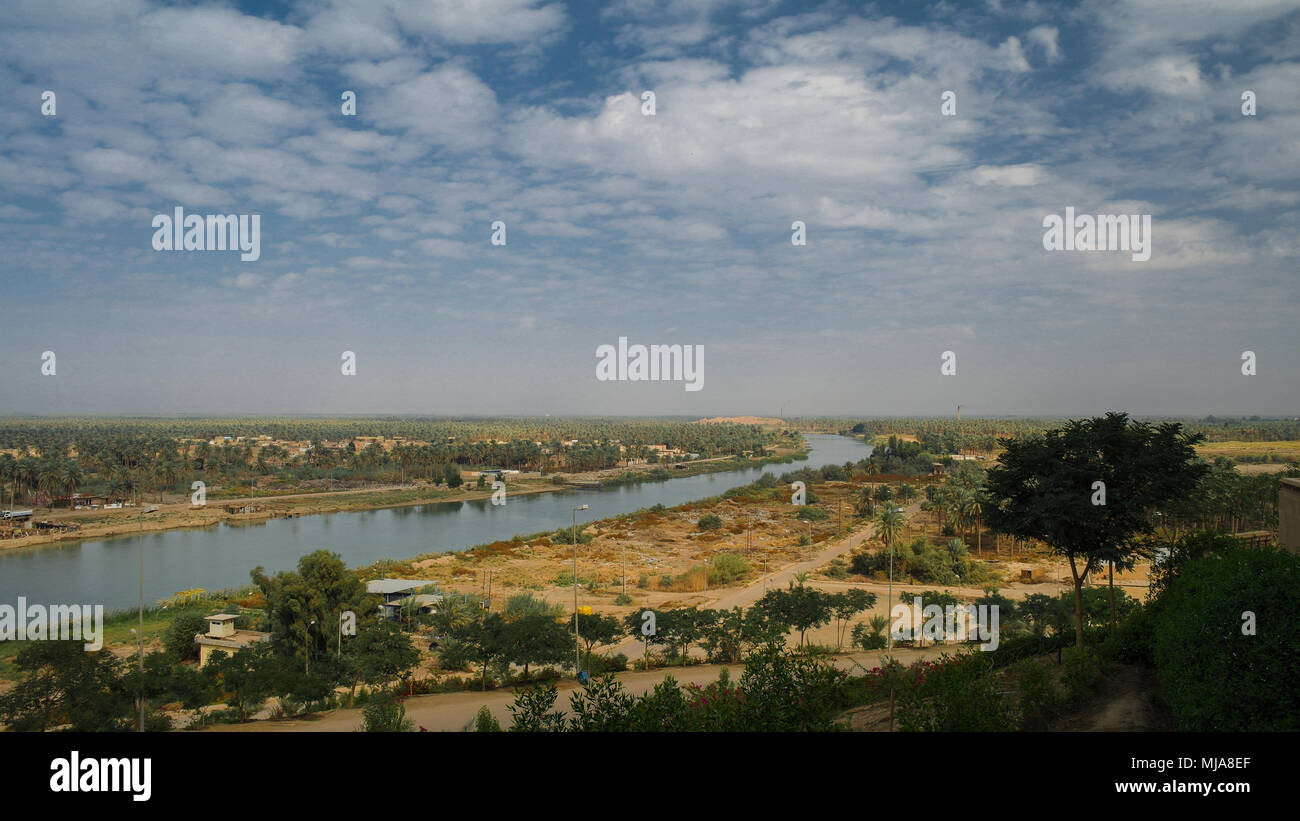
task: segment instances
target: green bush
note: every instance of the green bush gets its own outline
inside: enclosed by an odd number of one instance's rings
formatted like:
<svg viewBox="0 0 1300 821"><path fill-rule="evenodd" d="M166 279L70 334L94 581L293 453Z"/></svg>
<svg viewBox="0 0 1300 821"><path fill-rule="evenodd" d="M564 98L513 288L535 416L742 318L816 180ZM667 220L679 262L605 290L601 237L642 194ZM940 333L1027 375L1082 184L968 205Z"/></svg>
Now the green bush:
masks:
<svg viewBox="0 0 1300 821"><path fill-rule="evenodd" d="M205 633L207 629L206 619L198 613L187 613L178 616L167 626L163 641L165 651L170 659L178 661L193 660L199 658L198 647L195 641L196 634Z"/></svg>
<svg viewBox="0 0 1300 821"><path fill-rule="evenodd" d="M990 660L983 657L985 653L975 652L956 657L943 656L938 663L918 662L919 671L914 684L904 689L898 703L897 716L899 729L905 731L951 732L991 732L1012 730L1016 726L1011 710L999 693L999 679Z"/></svg>
<svg viewBox="0 0 1300 821"><path fill-rule="evenodd" d="M1154 604L1154 657L1163 695L1175 714L1180 729L1195 731L1300 731L1300 689L1294 680L1300 668L1300 644L1291 632L1300 619L1300 556L1273 549L1237 549L1190 560ZM1246 610L1254 614L1257 626L1255 636L1243 633Z"/></svg>
<svg viewBox="0 0 1300 821"><path fill-rule="evenodd" d="M367 732L409 732L414 730L414 723L406 717L406 713L404 705L394 697L389 698L367 704L363 709L363 720L362 731Z"/></svg>
<svg viewBox="0 0 1300 821"><path fill-rule="evenodd" d="M714 514L707 514L700 518L697 524L698 528L702 531L712 531L720 529L724 523L721 518Z"/></svg>
<svg viewBox="0 0 1300 821"><path fill-rule="evenodd" d="M589 673L593 675L612 672L621 672L628 669L628 658L623 652L611 656L591 655Z"/></svg>
<svg viewBox="0 0 1300 821"><path fill-rule="evenodd" d="M1100 685L1104 676L1103 663L1098 653L1093 648L1086 647L1068 647L1064 649L1062 683L1065 685L1068 697L1072 701L1077 702L1085 699L1092 695Z"/></svg>
<svg viewBox="0 0 1300 821"><path fill-rule="evenodd" d="M710 586L725 585L741 579L748 575L751 569L750 565L741 555L730 553L723 553L714 556L708 563L708 582Z"/></svg>
<svg viewBox="0 0 1300 821"><path fill-rule="evenodd" d="M480 707L474 719L465 725L464 730L474 732L503 732L500 723L492 714L486 705Z"/></svg>
<svg viewBox="0 0 1300 821"><path fill-rule="evenodd" d="M565 527L557 530L552 533L549 538L555 544L571 545L574 543L575 533L573 527ZM576 528L576 539L578 544L587 544L591 542L593 535L585 531L585 526Z"/></svg>
<svg viewBox="0 0 1300 821"><path fill-rule="evenodd" d="M1020 726L1022 730L1042 730L1063 705L1064 700L1055 683L1051 665L1041 662L1034 658L1026 658L1016 663L1011 670L1016 679L1019 694Z"/></svg>
<svg viewBox="0 0 1300 821"><path fill-rule="evenodd" d="M797 513L797 519L808 521L823 521L830 518L830 514L826 511L820 508L805 506Z"/></svg>
<svg viewBox="0 0 1300 821"><path fill-rule="evenodd" d="M614 603L618 606L625 606L633 603L633 598L625 593L620 593L615 599Z"/></svg>

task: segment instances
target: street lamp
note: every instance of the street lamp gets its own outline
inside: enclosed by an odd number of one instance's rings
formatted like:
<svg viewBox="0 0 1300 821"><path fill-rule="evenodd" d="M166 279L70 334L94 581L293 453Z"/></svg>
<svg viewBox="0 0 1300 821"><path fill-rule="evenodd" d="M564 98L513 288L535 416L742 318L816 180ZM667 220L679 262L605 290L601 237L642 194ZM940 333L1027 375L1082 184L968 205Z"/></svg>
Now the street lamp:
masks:
<svg viewBox="0 0 1300 821"><path fill-rule="evenodd" d="M138 519L138 534L137 538L139 571L138 584L138 631L132 631L137 633L138 653L139 697L139 709L138 732L144 732L144 719L145 703L144 699L143 636L143 522L144 508L139 495L137 495Z"/></svg>
<svg viewBox="0 0 1300 821"><path fill-rule="evenodd" d="M309 674L310 670L310 628L316 624L316 620L312 619L309 623L305 632L304 646L305 652L305 673Z"/></svg>
<svg viewBox="0 0 1300 821"><path fill-rule="evenodd" d="M580 648L581 647L578 624L577 563L577 551L578 543L576 537L576 512L590 509L588 505L584 504L573 508L573 517L571 529L571 540L573 544L573 585L574 607L575 655L575 672L581 674Z"/></svg>

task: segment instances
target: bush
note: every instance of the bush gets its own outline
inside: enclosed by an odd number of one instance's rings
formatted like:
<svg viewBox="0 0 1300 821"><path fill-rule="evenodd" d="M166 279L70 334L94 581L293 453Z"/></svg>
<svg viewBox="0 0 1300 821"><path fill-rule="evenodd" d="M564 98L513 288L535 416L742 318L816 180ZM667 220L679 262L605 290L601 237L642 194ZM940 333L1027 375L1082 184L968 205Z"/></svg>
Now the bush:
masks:
<svg viewBox="0 0 1300 821"><path fill-rule="evenodd" d="M1289 629L1300 621L1300 556L1273 549L1237 549L1189 561L1154 603L1154 658L1164 697L1177 718L1180 729L1195 731L1300 731L1300 689L1295 684L1295 674L1300 668L1300 646ZM1243 613L1252 612L1259 626L1257 634L1245 635Z"/></svg>
<svg viewBox="0 0 1300 821"><path fill-rule="evenodd" d="M1065 648L1063 655L1063 670L1062 681L1066 688L1069 699L1077 702L1085 699L1094 693L1103 680L1104 672L1101 658L1095 650L1085 646Z"/></svg>
<svg viewBox="0 0 1300 821"><path fill-rule="evenodd" d="M1016 663L1011 669L1016 679L1019 693L1020 727L1024 730L1044 730L1048 720L1054 716L1063 704L1064 700L1054 681L1051 665L1041 662L1034 658L1026 658Z"/></svg>
<svg viewBox="0 0 1300 821"><path fill-rule="evenodd" d="M830 514L826 511L820 508L803 506L797 515L797 519L808 521L823 521L830 518Z"/></svg>
<svg viewBox="0 0 1300 821"><path fill-rule="evenodd" d="M647 574L642 573L639 576L636 583L637 589L646 589L649 585L649 578Z"/></svg>
<svg viewBox="0 0 1300 821"><path fill-rule="evenodd" d="M633 599L625 593L620 593L614 600L615 605L620 606L625 606L633 603Z"/></svg>
<svg viewBox="0 0 1300 821"><path fill-rule="evenodd" d="M722 553L713 557L708 564L708 582L710 586L725 585L743 578L749 574L751 566L741 555L729 553Z"/></svg>
<svg viewBox="0 0 1300 821"><path fill-rule="evenodd" d="M206 618L196 613L179 615L167 626L163 641L165 651L170 659L177 661L183 661L197 659L199 655L195 638L196 634L205 633L207 628Z"/></svg>
<svg viewBox="0 0 1300 821"><path fill-rule="evenodd" d="M554 544L572 545L574 542L574 529L571 527L565 527L557 530L549 537ZM576 528L576 538L578 544L587 544L591 542L593 536L585 531L585 526Z"/></svg>
<svg viewBox="0 0 1300 821"><path fill-rule="evenodd" d="M404 705L393 696L386 699L368 704L363 708L363 720L362 731L367 732L409 732L414 730L414 723L406 717Z"/></svg>
<svg viewBox="0 0 1300 821"><path fill-rule="evenodd" d="M842 559L837 558L832 560L825 572L827 577L834 580L841 580L846 579L849 575L849 571L847 566Z"/></svg>
<svg viewBox="0 0 1300 821"><path fill-rule="evenodd" d="M666 589L673 587L673 576L666 574L660 577L659 582L659 588Z"/></svg>
<svg viewBox="0 0 1300 821"><path fill-rule="evenodd" d="M717 530L721 528L723 523L720 517L714 514L707 514L700 518L697 525L700 530L705 532Z"/></svg>
<svg viewBox="0 0 1300 821"><path fill-rule="evenodd" d="M591 655L589 673L594 675L611 672L620 672L628 669L628 658L623 652L611 656Z"/></svg>
<svg viewBox="0 0 1300 821"><path fill-rule="evenodd" d="M990 660L983 658L984 653L976 652L956 657L943 656L937 664L926 666L926 662L917 662L923 669L916 683L905 689L899 701L897 714L899 729L905 731L956 732L1012 731L1015 724L1011 711L998 692L998 677Z"/></svg>
<svg viewBox="0 0 1300 821"><path fill-rule="evenodd" d="M486 705L480 707L474 719L465 725L464 730L472 732L503 732L500 723L492 714Z"/></svg>

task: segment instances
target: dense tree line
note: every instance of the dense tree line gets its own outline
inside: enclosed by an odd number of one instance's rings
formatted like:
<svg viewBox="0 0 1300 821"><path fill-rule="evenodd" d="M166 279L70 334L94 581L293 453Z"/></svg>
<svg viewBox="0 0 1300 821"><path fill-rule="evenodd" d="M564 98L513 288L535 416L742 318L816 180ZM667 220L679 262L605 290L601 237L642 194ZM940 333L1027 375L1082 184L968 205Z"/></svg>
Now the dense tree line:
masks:
<svg viewBox="0 0 1300 821"><path fill-rule="evenodd" d="M673 420L527 419L441 420L379 417L339 419L11 419L0 421L0 448L19 450L19 456L0 453L0 503L28 496L47 500L77 492L100 493L116 500L145 497L150 492L188 492L192 480L203 480L212 487L249 483L263 476L299 482L312 480L402 482L416 478L457 487L460 467L498 467L508 469L582 471L615 467L627 459L659 460L653 444L708 457L745 454L765 455L776 440L756 426L727 424L694 424ZM250 439L259 436L309 444L305 453ZM356 437L403 437L388 448L373 443L357 448ZM216 446L209 441L229 436L231 441Z"/></svg>

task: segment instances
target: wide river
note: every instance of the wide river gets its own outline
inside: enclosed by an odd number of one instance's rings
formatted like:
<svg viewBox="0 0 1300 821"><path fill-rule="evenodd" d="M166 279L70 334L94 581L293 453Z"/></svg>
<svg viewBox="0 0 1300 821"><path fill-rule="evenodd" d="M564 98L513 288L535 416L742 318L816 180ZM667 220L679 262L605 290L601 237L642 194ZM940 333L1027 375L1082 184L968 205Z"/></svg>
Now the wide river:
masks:
<svg viewBox="0 0 1300 821"><path fill-rule="evenodd" d="M659 504L669 507L715 495L755 480L760 473L780 474L801 468L860 461L871 453L871 447L858 440L832 435L805 435L811 447L808 460L598 489L556 491L508 498L505 506L492 506L488 500L433 503L367 511L315 515L201 529L163 531L131 536L0 551L0 603L15 606L20 595L32 604L103 604L107 610L134 608L138 597L138 549L142 540L144 556L144 598L147 605L187 588L217 590L250 584L249 570L260 564L269 572L291 569L303 555L322 548L340 554L349 567L367 565L384 558L405 559L426 553L451 551L570 525L574 506L589 504L591 510L579 512L579 522L606 518Z"/></svg>

